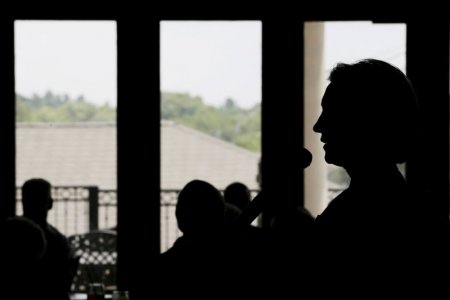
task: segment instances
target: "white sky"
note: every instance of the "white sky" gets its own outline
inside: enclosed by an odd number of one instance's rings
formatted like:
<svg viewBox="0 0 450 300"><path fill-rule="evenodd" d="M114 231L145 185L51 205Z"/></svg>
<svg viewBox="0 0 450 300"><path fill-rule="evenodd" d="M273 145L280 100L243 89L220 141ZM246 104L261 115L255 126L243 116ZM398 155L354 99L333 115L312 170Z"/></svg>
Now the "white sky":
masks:
<svg viewBox="0 0 450 300"><path fill-rule="evenodd" d="M181 22L167 21L161 23L161 90L166 91L188 92L202 97L207 104L222 105L226 98L231 98L243 107L250 107L261 100L261 22L256 21L212 22ZM116 23L112 21L16 21L16 91L26 96L30 96L34 93L42 94L49 90L61 94L67 93L74 98L82 94L90 101L100 104L107 102L115 106L116 101ZM388 25L365 22L328 22L325 28L325 63L327 71L337 62L352 62L360 58L371 57L389 61L404 70L405 60L405 28L403 24Z"/></svg>
<svg viewBox="0 0 450 300"><path fill-rule="evenodd" d="M75 98L83 94L87 100L100 104L108 102L115 107L116 101L117 80L116 45L116 23L112 21L15 21L15 36L16 92L28 96L36 93L41 95L50 89L53 93L62 94L66 93Z"/></svg>
<svg viewBox="0 0 450 300"><path fill-rule="evenodd" d="M403 71L405 71L406 37L406 28L405 24L383 24L367 22L327 22L325 26L325 54L324 52L326 70L329 71L336 63L341 62L350 63L363 58L374 58L383 60L397 66Z"/></svg>
<svg viewBox="0 0 450 300"><path fill-rule="evenodd" d="M169 91L181 91L192 92L203 97L206 103L217 105L224 103L227 98L231 98L244 107L249 107L261 100L261 21L230 21L216 22L207 21L201 22L197 21L185 22L167 21L161 23L161 89Z"/></svg>

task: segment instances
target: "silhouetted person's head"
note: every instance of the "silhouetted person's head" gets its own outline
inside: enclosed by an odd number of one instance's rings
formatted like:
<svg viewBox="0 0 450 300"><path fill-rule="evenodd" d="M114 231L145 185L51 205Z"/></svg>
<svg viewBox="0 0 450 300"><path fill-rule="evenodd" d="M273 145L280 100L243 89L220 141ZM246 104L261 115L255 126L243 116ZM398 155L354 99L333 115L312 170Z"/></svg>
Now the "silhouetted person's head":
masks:
<svg viewBox="0 0 450 300"><path fill-rule="evenodd" d="M22 201L24 216L34 221L39 224L46 224L47 215L48 211L52 208L53 202L51 195L51 184L47 181L43 179L39 178L33 178L25 182L22 187Z"/></svg>
<svg viewBox="0 0 450 300"><path fill-rule="evenodd" d="M245 184L238 182L233 182L226 187L224 191L224 197L225 201L238 207L241 211L245 209L251 201L251 194L248 188Z"/></svg>
<svg viewBox="0 0 450 300"><path fill-rule="evenodd" d="M24 265L35 262L42 257L46 248L46 242L44 233L40 226L31 220L24 217L12 217L0 224L0 240L2 244L0 248L1 257L0 259L6 263L9 261L12 264L17 266L18 263Z"/></svg>
<svg viewBox="0 0 450 300"><path fill-rule="evenodd" d="M225 203L221 194L215 187L207 182L199 180L193 180L186 184L180 192L175 212L179 229L186 235L203 235L208 232L214 232L223 228L225 220Z"/></svg>
<svg viewBox="0 0 450 300"><path fill-rule="evenodd" d="M330 82L322 99L322 112L314 127L314 131L321 134L321 140L324 144L325 160L329 163L351 169L365 162L389 164L401 163L406 161L418 132L418 107L415 93L407 77L397 68L385 62L373 59L365 59L352 64L339 64L332 70L329 78Z"/></svg>

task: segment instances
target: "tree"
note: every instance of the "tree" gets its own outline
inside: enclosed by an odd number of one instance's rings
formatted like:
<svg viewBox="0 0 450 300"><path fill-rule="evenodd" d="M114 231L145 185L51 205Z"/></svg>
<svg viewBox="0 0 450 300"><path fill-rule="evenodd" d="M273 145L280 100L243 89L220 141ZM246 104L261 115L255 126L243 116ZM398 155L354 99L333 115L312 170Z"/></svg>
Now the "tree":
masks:
<svg viewBox="0 0 450 300"><path fill-rule="evenodd" d="M82 95L78 96L76 100L71 100L68 95L57 95L49 91L42 96L34 94L31 99L20 95L16 95L16 106L17 122L90 122L95 121L114 122L116 114L115 109L107 105L100 106L87 102Z"/></svg>
<svg viewBox="0 0 450 300"><path fill-rule="evenodd" d="M260 151L261 125L261 114L260 103L248 110L240 108L231 98L226 99L225 103L219 108L204 104L201 98L192 96L186 93L167 93L162 93L161 106L161 115L162 119L172 120L195 129L240 146L255 151Z"/></svg>
<svg viewBox="0 0 450 300"><path fill-rule="evenodd" d="M174 121L253 151L260 151L261 127L261 108L260 103L249 109L242 109L229 97L220 108L204 104L201 97L195 96L185 93L163 92L161 99L161 118ZM72 100L68 95L58 95L48 90L42 97L36 94L29 98L20 95L16 95L17 122L116 122L116 110L107 104L99 106L89 102L81 95Z"/></svg>

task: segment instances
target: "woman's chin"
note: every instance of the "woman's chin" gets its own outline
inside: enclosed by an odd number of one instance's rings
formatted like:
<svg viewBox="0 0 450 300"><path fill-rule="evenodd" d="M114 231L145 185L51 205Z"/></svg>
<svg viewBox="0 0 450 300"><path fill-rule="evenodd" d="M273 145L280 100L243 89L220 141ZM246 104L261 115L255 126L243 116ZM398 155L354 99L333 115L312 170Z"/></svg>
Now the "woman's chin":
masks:
<svg viewBox="0 0 450 300"><path fill-rule="evenodd" d="M331 154L326 152L325 155L325 160L328 164L332 164L338 166L343 166L342 159L341 159L335 155Z"/></svg>

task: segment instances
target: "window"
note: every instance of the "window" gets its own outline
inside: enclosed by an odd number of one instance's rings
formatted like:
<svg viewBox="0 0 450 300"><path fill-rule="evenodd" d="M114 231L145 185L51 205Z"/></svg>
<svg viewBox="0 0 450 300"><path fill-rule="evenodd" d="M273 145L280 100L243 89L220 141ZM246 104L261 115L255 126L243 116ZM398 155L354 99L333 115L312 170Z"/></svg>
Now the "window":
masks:
<svg viewBox="0 0 450 300"><path fill-rule="evenodd" d="M348 186L350 179L343 168L332 165L327 165L324 160L323 145L320 141L320 134L313 132L312 128L321 112L320 104L322 96L327 85L327 79L332 68L339 62L350 63L366 58L374 58L386 61L396 66L405 72L406 60L406 24L381 24L369 22L360 22L348 21L346 22L306 22L305 27L305 142L306 147L313 152L313 164L306 170L305 183L305 205L315 215L321 212L327 205L330 200ZM400 165L401 170L404 170L404 165Z"/></svg>
<svg viewBox="0 0 450 300"><path fill-rule="evenodd" d="M116 23L111 21L15 21L16 69L16 143L17 155L16 173L17 199L21 197L20 187L30 178L42 178L48 180L53 186L52 195L54 202L48 216L48 221L77 245L76 251L83 251L80 263L79 272L72 287L75 292L86 289L90 274L86 271L102 267L106 270L95 271L95 275L104 276L92 279L105 283L107 289L115 289L115 261L117 254L116 249L110 249L108 264L98 256L99 265L91 265L82 241L89 239L93 246L99 244L89 232L96 230L111 230L112 239L109 245L115 247L115 228L117 219L116 186L117 188L116 170ZM21 202L17 201L17 213L22 214Z"/></svg>
<svg viewBox="0 0 450 300"><path fill-rule="evenodd" d="M177 194L190 180L197 179L205 180L221 190L234 181L243 182L251 191L259 188L256 180L258 163L260 157L261 117L261 23L256 21L183 21L162 21L161 26L161 189L161 225L162 251L170 247L179 233L174 214Z"/></svg>

